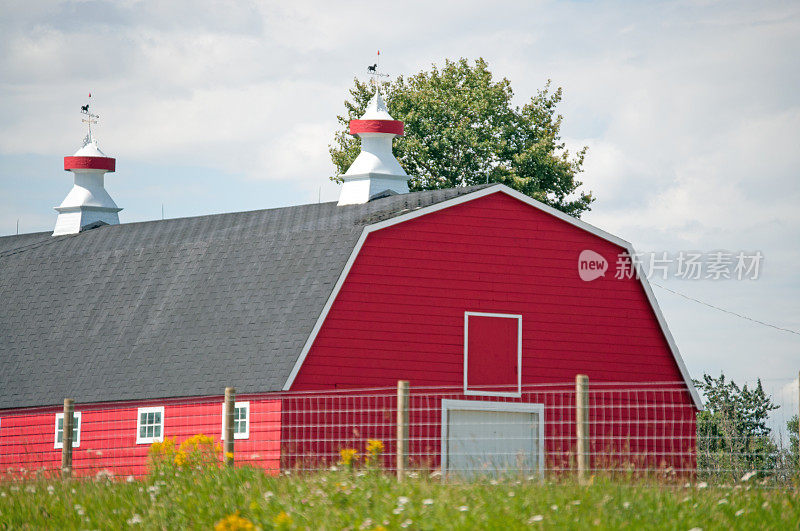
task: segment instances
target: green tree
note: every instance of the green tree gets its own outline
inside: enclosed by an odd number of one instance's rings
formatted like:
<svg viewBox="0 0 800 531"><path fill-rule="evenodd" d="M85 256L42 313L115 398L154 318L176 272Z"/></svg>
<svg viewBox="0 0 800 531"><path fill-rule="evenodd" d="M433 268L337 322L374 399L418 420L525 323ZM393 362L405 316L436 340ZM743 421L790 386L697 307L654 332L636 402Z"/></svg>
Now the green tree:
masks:
<svg viewBox="0 0 800 531"><path fill-rule="evenodd" d="M747 472L756 471L764 475L778 468L779 451L771 436L771 430L767 425L769 413L778 408L766 394L759 379L755 388L751 390L745 385L740 388L734 381L726 381L724 374L716 379L705 373L703 380L693 382L704 397L705 410L697 414L697 436L698 468L702 474L729 479L737 479Z"/></svg>
<svg viewBox="0 0 800 531"><path fill-rule="evenodd" d="M787 464L790 469L796 472L800 472L800 433L798 432L800 420L799 415L794 415L787 423L787 429L789 436L789 446L787 458Z"/></svg>
<svg viewBox="0 0 800 531"><path fill-rule="evenodd" d="M405 135L395 140L394 153L411 178L409 185L412 191L492 183L501 183L575 217L588 210L594 199L591 193L577 190L583 184L575 178L581 172L587 148L583 148L571 157L560 137L562 117L555 111L562 98L562 88L551 89L550 81L522 107L512 105L513 90L507 78L495 82L485 60L479 59L472 65L463 58L456 61L446 60L442 68L432 65L431 69L406 78L402 77L381 83L381 91L391 115L405 123ZM361 117L374 93L372 84L356 80L350 91L351 99L345 101L346 113L338 118L341 126L329 151L337 173L332 179L338 181L360 152L360 140L348 134L348 121Z"/></svg>

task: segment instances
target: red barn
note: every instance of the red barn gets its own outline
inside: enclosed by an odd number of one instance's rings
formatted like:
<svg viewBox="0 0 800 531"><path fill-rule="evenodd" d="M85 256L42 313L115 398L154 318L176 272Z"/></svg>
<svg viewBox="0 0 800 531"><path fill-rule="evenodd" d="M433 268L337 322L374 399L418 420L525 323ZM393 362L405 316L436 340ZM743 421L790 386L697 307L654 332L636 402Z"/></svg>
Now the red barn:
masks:
<svg viewBox="0 0 800 531"><path fill-rule="evenodd" d="M479 454L524 456L525 469L566 468L574 451L573 398L569 385L577 374L588 374L592 387L592 446L596 462L619 455L648 466L692 467L694 446L694 414L701 404L648 283L624 258L634 254L629 243L499 184L408 193L407 176L391 154L391 139L402 132L402 123L392 120L377 93L363 119L351 123L351 132L361 137L362 153L345 176L340 202L131 224L97 222L90 205L62 205L58 237L45 233L0 237L0 467L58 468L60 456L60 404L66 396L77 401L75 469L111 468L121 473L143 473L149 443L173 436L180 440L198 432L221 437L221 389L237 387L236 454L274 470L316 459L328 463L343 445L360 445L368 438L384 439L392 452L394 398L384 390L405 379L412 385L411 450L421 464L455 471ZM104 174L110 167L87 161L76 171ZM83 217L61 219L76 211Z"/></svg>

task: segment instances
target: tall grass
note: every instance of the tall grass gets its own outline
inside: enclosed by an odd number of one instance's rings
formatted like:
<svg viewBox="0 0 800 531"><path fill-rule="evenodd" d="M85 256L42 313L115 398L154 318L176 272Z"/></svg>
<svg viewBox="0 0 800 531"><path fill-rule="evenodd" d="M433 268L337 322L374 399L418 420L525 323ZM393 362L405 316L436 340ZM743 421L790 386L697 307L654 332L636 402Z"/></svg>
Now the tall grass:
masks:
<svg viewBox="0 0 800 531"><path fill-rule="evenodd" d="M469 483L443 482L432 477L411 477L402 483L378 470L344 469L308 475L269 476L259 469L247 467L231 469L211 467L167 469L163 467L141 481L103 476L97 479L65 481L40 479L0 482L0 528L114 529L131 527L180 529L195 528L246 529L248 524L265 529L404 529L514 529L535 526L551 527L652 528L670 529L749 528L796 529L800 524L800 495L797 489L768 489L748 482L727 486L706 487L703 483L677 486L654 482L628 482L595 479L591 484L582 486L569 481L548 482L520 479L499 481L486 478Z"/></svg>

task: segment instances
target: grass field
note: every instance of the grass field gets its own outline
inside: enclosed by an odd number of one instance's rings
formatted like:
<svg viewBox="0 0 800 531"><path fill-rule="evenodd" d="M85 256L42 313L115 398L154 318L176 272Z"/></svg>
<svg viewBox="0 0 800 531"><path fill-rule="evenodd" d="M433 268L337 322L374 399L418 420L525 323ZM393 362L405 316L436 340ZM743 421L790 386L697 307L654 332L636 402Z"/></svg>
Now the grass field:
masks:
<svg viewBox="0 0 800 531"><path fill-rule="evenodd" d="M109 529L133 527L151 528L247 529L249 524L261 529L436 529L598 528L726 529L731 528L800 529L800 491L765 489L749 483L725 487L679 486L651 483L595 481L590 485L528 481L487 481L443 484L436 479L410 478L400 485L393 477L376 472L335 471L300 477L273 477L251 467L231 470L171 471L133 482L120 477L112 480L31 480L0 483L0 528L32 528Z"/></svg>

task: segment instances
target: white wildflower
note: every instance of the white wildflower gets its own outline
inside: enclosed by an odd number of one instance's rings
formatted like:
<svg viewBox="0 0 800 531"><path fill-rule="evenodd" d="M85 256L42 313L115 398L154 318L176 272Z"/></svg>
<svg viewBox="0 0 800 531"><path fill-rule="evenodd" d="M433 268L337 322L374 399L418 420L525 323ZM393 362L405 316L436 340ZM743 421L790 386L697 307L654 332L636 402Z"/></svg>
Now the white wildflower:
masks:
<svg viewBox="0 0 800 531"><path fill-rule="evenodd" d="M513 491L509 491L508 494L509 497L513 497L515 496L515 492Z"/></svg>
<svg viewBox="0 0 800 531"><path fill-rule="evenodd" d="M404 507L402 506L398 506L400 507L396 507L392 512L397 515L404 511Z"/></svg>
<svg viewBox="0 0 800 531"><path fill-rule="evenodd" d="M338 471L338 467L335 465L331 465L329 468L329 470L334 472L337 471Z"/></svg>
<svg viewBox="0 0 800 531"><path fill-rule="evenodd" d="M409 502L409 498L404 496L400 496L398 499L398 504L400 505L404 505L408 503Z"/></svg>
<svg viewBox="0 0 800 531"><path fill-rule="evenodd" d="M695 528L692 528L688 531L703 531L702 528L698 527L693 527Z"/></svg>
<svg viewBox="0 0 800 531"><path fill-rule="evenodd" d="M18 486L13 485L13 486L10 487L10 490L13 492L18 492L20 490Z"/></svg>
<svg viewBox="0 0 800 531"><path fill-rule="evenodd" d="M442 475L440 471L435 471L430 474L431 479L432 478L437 478L442 476L440 475Z"/></svg>
<svg viewBox="0 0 800 531"><path fill-rule="evenodd" d="M134 513L131 518L127 519L127 524L130 525L134 525L142 523L143 519L142 518L139 514L135 513Z"/></svg>
<svg viewBox="0 0 800 531"><path fill-rule="evenodd" d="M422 500L422 504L426 506L432 505L434 500L429 498L427 499Z"/></svg>
<svg viewBox="0 0 800 531"><path fill-rule="evenodd" d="M408 472L407 475L408 477L413 478L418 478L419 476L420 475L416 472Z"/></svg>
<svg viewBox="0 0 800 531"><path fill-rule="evenodd" d="M114 478L114 473L107 469L105 469L98 471L95 477L96 482L97 481L104 481L102 480L108 481Z"/></svg>
<svg viewBox="0 0 800 531"><path fill-rule="evenodd" d="M767 509L769 508L769 504L766 500L765 502L763 502L762 507L763 509Z"/></svg>
<svg viewBox="0 0 800 531"><path fill-rule="evenodd" d="M373 522L370 518L366 518L359 527L361 529L367 529L373 527Z"/></svg>
<svg viewBox="0 0 800 531"><path fill-rule="evenodd" d="M623 508L628 509L631 507L631 503L626 501L626 502L623 503Z"/></svg>
<svg viewBox="0 0 800 531"><path fill-rule="evenodd" d="M570 506L571 505L575 506L580 505L581 501L579 500L574 500L570 502Z"/></svg>
<svg viewBox="0 0 800 531"><path fill-rule="evenodd" d="M133 475L130 475L126 477L126 482L131 483L132 483L136 480L135 479Z"/></svg>
<svg viewBox="0 0 800 531"><path fill-rule="evenodd" d="M7 495L6 495L5 491L0 491L0 497L7 497Z"/></svg>
<svg viewBox="0 0 800 531"><path fill-rule="evenodd" d="M551 505L551 510L556 511L558 510L558 506L556 505Z"/></svg>
<svg viewBox="0 0 800 531"><path fill-rule="evenodd" d="M703 489L701 488L707 488L708 486L707 482L701 482L697 484L697 488Z"/></svg>
<svg viewBox="0 0 800 531"><path fill-rule="evenodd" d="M718 501L718 505L728 504L729 503L727 499L723 498Z"/></svg>
<svg viewBox="0 0 800 531"><path fill-rule="evenodd" d="M77 515L83 516L84 514L84 509L81 505L77 504L74 505L74 510L79 514Z"/></svg>
<svg viewBox="0 0 800 531"><path fill-rule="evenodd" d="M543 515L539 514L531 517L528 521L528 523L532 523L539 522L543 521L544 517Z"/></svg>
<svg viewBox="0 0 800 531"><path fill-rule="evenodd" d="M267 500L268 500L275 495L274 494L272 491L266 491L263 495L264 499Z"/></svg>
<svg viewBox="0 0 800 531"><path fill-rule="evenodd" d="M36 490L35 486L31 485L27 485L29 486L26 486L25 491L29 493L35 493L36 491Z"/></svg>
<svg viewBox="0 0 800 531"><path fill-rule="evenodd" d="M740 481L745 482L749 481L750 479L754 477L757 473L756 471L752 471L748 472L742 476Z"/></svg>
<svg viewBox="0 0 800 531"><path fill-rule="evenodd" d="M53 485L48 485L47 488L48 493L52 495L53 493L54 495L54 489Z"/></svg>
<svg viewBox="0 0 800 531"><path fill-rule="evenodd" d="M458 507L458 510L462 512L465 512L469 510L469 507L465 505L463 505Z"/></svg>
<svg viewBox="0 0 800 531"><path fill-rule="evenodd" d="M400 525L402 528L406 528L410 526L413 522L411 519L406 519L405 521L400 524Z"/></svg>
<svg viewBox="0 0 800 531"><path fill-rule="evenodd" d="M742 516L745 512L745 510L743 509L739 509L741 510L736 511L735 516L737 517Z"/></svg>

